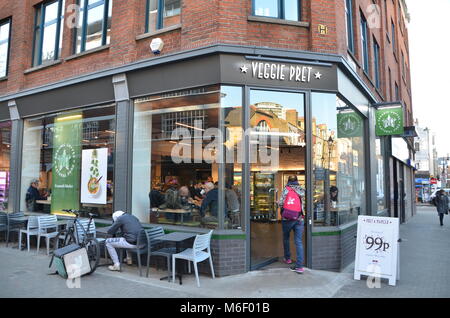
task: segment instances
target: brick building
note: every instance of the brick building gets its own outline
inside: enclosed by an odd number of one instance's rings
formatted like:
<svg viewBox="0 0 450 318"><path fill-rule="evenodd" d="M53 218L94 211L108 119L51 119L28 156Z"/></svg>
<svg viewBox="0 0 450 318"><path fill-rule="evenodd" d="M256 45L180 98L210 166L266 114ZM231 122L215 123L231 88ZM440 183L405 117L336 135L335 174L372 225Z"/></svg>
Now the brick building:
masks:
<svg viewBox="0 0 450 318"><path fill-rule="evenodd" d="M114 210L127 210L149 225L161 224L166 230L203 232L213 227L213 257L218 276L236 274L263 266L283 257L281 225L276 203L289 176L294 174L306 189L304 201L306 213L304 239L305 264L311 268L339 270L353 261L357 214L397 216L403 221L414 215L413 198L412 143L409 137L375 136L375 110L392 102L403 105L404 126L413 126L407 25L408 13L403 0L113 0L0 1L0 126L2 130L0 177L4 190L3 208L9 211L31 209L25 203L25 194L31 180L39 178L42 197L34 208L41 213L59 212L64 208L92 209L107 220ZM191 197L196 198L196 184L216 180L218 205L200 208L159 207L156 203L172 184L189 187ZM197 153L208 151L205 135L209 128L216 128L229 136L213 154L224 160L226 151L237 151L242 144L244 161L197 160ZM261 145L261 137L279 136L273 140L279 159L275 169L266 167L260 158L252 161L252 144ZM174 156L191 160L174 160L172 131L182 127L192 135L193 149ZM106 173L96 193L85 193L85 181L97 177L90 172L98 168ZM84 167L84 157L93 149L106 149L99 167ZM340 189L337 201L331 198L330 187ZM150 43L157 47L162 41L163 47L157 55L151 51ZM253 129L255 137L245 129ZM204 142L195 142L200 135Z"/></svg>

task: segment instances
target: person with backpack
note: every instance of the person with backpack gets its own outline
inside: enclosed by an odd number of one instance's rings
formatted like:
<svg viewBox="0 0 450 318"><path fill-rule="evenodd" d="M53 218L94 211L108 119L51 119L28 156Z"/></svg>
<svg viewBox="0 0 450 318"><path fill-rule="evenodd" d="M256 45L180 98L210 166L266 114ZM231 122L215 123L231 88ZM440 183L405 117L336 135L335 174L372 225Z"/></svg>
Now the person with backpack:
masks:
<svg viewBox="0 0 450 318"><path fill-rule="evenodd" d="M294 239L296 247L297 260L294 266L289 269L299 274L304 274L303 261L303 249L302 236L304 228L303 211L302 197L304 197L305 191L299 184L296 176L289 176L288 182L283 191L280 199L278 203L281 210L283 235L284 257L283 263L292 264L290 249L290 232L294 230Z"/></svg>
<svg viewBox="0 0 450 318"><path fill-rule="evenodd" d="M442 190L438 191L434 200L439 216L440 222L440 226L444 226L443 225L444 214L448 214L449 208L449 199L446 194L444 189L440 189Z"/></svg>

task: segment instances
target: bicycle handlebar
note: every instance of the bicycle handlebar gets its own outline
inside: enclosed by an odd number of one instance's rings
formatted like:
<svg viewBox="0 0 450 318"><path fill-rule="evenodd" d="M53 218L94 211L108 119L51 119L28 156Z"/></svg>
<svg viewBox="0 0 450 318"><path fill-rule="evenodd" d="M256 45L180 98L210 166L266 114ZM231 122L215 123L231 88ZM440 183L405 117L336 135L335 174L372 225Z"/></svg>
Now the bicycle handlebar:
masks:
<svg viewBox="0 0 450 318"><path fill-rule="evenodd" d="M98 215L90 212L81 210L67 209L62 209L62 211L75 214L78 218L78 216L83 213L85 214L88 214L90 218L94 217L98 217Z"/></svg>

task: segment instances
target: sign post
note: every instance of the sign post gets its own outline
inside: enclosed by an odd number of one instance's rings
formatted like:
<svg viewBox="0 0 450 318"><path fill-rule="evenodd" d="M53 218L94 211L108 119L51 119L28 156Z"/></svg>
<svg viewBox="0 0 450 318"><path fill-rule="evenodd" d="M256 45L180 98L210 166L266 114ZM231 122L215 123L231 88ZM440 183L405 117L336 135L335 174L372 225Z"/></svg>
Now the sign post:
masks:
<svg viewBox="0 0 450 318"><path fill-rule="evenodd" d="M395 286L400 274L399 267L399 218L367 216L358 216L358 223L356 251L354 277L355 280L360 280L361 275L366 275L370 277L383 278L388 278L390 286Z"/></svg>

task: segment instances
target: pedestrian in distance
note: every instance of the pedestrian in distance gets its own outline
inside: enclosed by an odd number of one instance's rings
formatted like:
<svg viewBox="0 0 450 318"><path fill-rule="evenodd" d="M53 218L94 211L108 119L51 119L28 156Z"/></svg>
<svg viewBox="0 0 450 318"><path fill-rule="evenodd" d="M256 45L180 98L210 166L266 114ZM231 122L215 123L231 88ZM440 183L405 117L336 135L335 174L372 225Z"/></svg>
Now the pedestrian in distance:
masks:
<svg viewBox="0 0 450 318"><path fill-rule="evenodd" d="M444 214L448 214L449 208L449 199L445 192L445 190L441 189L436 195L435 199L435 203L439 217L440 221L440 225L443 226L443 224Z"/></svg>
<svg viewBox="0 0 450 318"><path fill-rule="evenodd" d="M304 191L299 184L296 176L289 176L288 182L283 191L280 199L278 203L281 210L283 235L284 257L283 263L292 264L290 249L290 232L294 230L294 240L296 247L297 260L294 266L290 268L290 270L300 274L304 273L303 262L303 249L302 236L304 228L304 222L302 201L302 197L304 197Z"/></svg>

